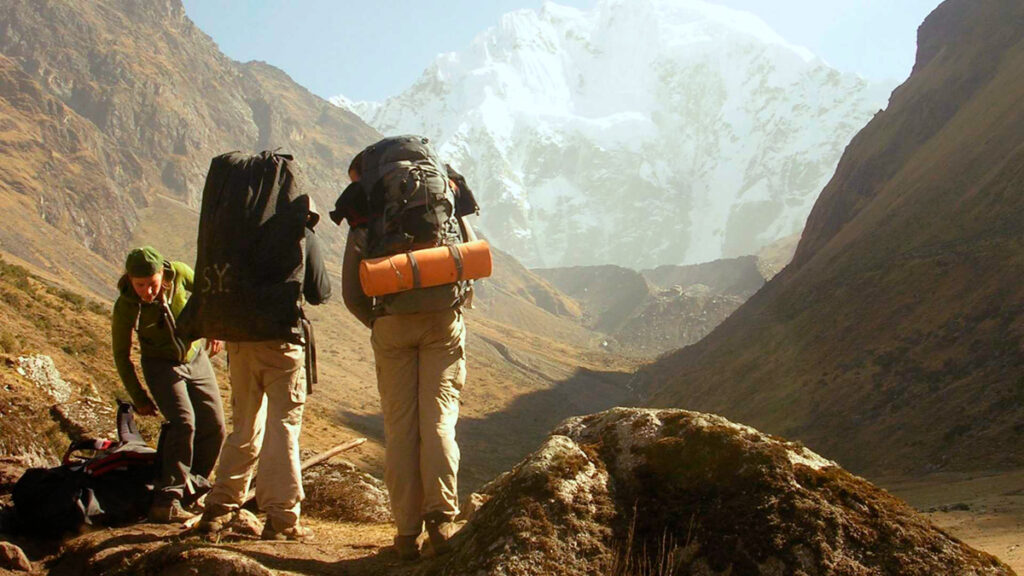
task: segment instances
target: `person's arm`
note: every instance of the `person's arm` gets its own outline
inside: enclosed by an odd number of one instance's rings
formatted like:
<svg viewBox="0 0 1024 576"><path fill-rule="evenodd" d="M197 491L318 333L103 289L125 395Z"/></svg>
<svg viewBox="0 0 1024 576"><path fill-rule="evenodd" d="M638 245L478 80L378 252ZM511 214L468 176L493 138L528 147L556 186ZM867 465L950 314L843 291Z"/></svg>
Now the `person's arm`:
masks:
<svg viewBox="0 0 1024 576"><path fill-rule="evenodd" d="M359 280L359 266L363 258L366 230L361 228L350 228L346 243L343 261L342 276L342 296L347 309L361 322L369 328L374 320L372 299L365 295Z"/></svg>
<svg viewBox="0 0 1024 576"><path fill-rule="evenodd" d="M144 389L137 375L134 364L131 359L132 331L139 312L136 306L119 297L115 304L112 317L112 348L115 365L123 385L128 393L136 409L140 414L147 415L155 413L155 406Z"/></svg>
<svg viewBox="0 0 1024 576"><path fill-rule="evenodd" d="M303 285L303 291L306 301L313 305L319 305L328 301L331 296L332 291L329 277L324 264L322 248L315 233L307 228L305 232L306 246L306 267Z"/></svg>
<svg viewBox="0 0 1024 576"><path fill-rule="evenodd" d="M180 278L181 286L191 295L194 290L194 271L187 263L175 261L171 263L172 268L177 276L176 280ZM216 356L223 348L223 341L214 339L206 339L205 348L210 357Z"/></svg>
<svg viewBox="0 0 1024 576"><path fill-rule="evenodd" d="M194 292L194 272L190 266L182 262L173 262L172 267L176 274L181 275L182 285L189 293Z"/></svg>

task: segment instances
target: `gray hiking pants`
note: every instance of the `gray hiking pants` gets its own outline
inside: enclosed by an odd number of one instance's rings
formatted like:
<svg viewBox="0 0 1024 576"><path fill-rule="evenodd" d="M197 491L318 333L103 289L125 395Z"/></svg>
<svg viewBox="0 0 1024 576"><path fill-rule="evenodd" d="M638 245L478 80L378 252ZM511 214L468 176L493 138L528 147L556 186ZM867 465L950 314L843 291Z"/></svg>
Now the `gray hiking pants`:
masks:
<svg viewBox="0 0 1024 576"><path fill-rule="evenodd" d="M224 414L215 375L206 351L202 350L187 364L164 359L143 357L141 363L146 384L164 418L169 422L163 440L161 462L161 474L156 483L156 502L165 503L170 500L180 500L185 494L190 475L209 477L219 456L226 433Z"/></svg>

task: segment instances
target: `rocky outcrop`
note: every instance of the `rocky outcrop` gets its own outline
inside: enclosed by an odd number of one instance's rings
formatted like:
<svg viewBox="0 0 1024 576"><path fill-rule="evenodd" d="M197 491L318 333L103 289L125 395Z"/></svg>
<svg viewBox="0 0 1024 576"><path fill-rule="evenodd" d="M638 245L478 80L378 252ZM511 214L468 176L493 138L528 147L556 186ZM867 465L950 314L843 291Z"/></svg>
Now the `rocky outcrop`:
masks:
<svg viewBox="0 0 1024 576"><path fill-rule="evenodd" d="M51 358L43 355L20 356L17 360L17 372L29 380L58 403L66 402L70 399L72 391L70 385L64 381Z"/></svg>
<svg viewBox="0 0 1024 576"><path fill-rule="evenodd" d="M9 359L0 367L0 434L0 491L8 470L13 475L19 468L55 466L69 441L87 438L117 438L114 402L102 400L94 389L84 390L80 383L64 379L50 355L31 354Z"/></svg>
<svg viewBox="0 0 1024 576"><path fill-rule="evenodd" d="M487 501L457 536L456 551L433 566L432 573L509 575L629 573L630 567L661 564L676 574L818 575L831 574L1012 574L1011 570L993 557L970 548L936 528L902 502L804 447L713 415L677 410L616 409L565 421L538 451L484 488Z"/></svg>

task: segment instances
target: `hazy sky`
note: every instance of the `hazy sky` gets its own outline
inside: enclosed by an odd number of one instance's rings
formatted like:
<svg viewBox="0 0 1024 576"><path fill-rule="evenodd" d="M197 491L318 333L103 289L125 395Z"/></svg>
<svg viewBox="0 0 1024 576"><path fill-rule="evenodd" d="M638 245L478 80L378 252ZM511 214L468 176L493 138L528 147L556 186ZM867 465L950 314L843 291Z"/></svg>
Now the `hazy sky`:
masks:
<svg viewBox="0 0 1024 576"><path fill-rule="evenodd" d="M369 0L183 0L189 17L216 42L229 57L242 61L264 60L287 71L297 82L324 98L342 94L354 100L380 100L396 94L413 83L438 53L462 50L480 32L496 23L501 13L524 8L539 9L543 0ZM840 70L857 72L872 79L905 79L914 61L917 27L941 0L710 0L716 3L756 13L790 42L806 47ZM560 4L590 9L597 0L560 0Z"/></svg>

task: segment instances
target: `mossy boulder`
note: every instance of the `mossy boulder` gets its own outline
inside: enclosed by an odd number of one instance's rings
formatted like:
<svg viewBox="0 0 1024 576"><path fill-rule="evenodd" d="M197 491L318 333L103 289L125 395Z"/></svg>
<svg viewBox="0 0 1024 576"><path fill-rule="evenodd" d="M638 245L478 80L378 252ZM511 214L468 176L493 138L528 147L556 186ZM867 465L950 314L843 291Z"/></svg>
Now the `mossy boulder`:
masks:
<svg viewBox="0 0 1024 576"><path fill-rule="evenodd" d="M1005 575L1013 571L990 555L974 550L935 527L900 500L806 448L714 415L686 411L620 408L568 420L559 426L540 450L484 488L487 501L456 537L456 553L436 561L430 572L442 574L599 574L646 573L643 567L660 566L677 574L824 575L940 574Z"/></svg>

